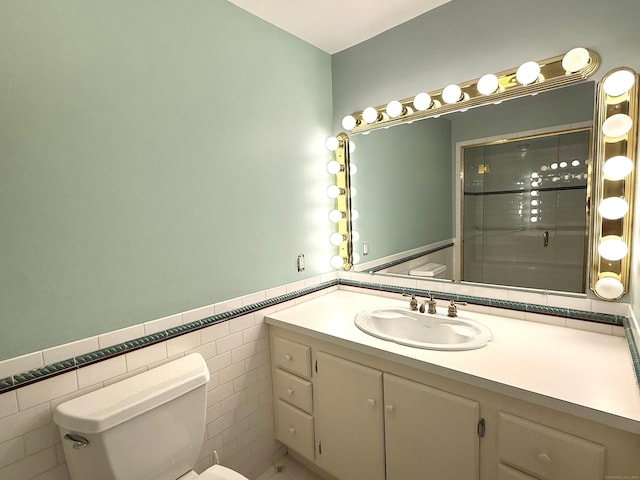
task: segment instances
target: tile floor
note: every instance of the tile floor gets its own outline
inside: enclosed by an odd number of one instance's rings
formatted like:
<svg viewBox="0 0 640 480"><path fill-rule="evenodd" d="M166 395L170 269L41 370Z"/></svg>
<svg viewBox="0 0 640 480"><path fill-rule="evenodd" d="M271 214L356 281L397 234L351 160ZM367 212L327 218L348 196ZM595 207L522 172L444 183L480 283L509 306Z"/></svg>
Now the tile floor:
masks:
<svg viewBox="0 0 640 480"><path fill-rule="evenodd" d="M272 466L255 480L322 480L320 477L308 470L289 456L285 456L274 465L280 466L284 466L283 472L276 472L276 467Z"/></svg>

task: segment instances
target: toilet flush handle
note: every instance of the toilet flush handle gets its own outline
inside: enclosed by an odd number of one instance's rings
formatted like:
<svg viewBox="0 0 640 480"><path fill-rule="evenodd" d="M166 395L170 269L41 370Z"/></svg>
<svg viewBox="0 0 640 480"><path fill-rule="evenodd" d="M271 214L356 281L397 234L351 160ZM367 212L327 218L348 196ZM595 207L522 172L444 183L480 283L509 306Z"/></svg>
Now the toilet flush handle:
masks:
<svg viewBox="0 0 640 480"><path fill-rule="evenodd" d="M73 441L73 445L72 445L74 449L80 449L85 447L88 446L89 442L87 439L79 435L75 434L71 434L67 433L64 437L65 440Z"/></svg>

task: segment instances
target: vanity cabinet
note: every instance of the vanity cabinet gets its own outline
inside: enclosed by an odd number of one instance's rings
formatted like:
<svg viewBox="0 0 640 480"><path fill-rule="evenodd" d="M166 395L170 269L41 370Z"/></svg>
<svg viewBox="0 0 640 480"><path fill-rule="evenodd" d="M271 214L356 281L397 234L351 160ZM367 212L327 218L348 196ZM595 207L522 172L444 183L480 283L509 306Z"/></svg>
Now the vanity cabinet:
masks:
<svg viewBox="0 0 640 480"><path fill-rule="evenodd" d="M270 326L276 422L276 438L289 447L292 454L330 480L400 480L426 478L445 480L598 480L640 474L640 435L635 434L438 375L345 345L336 344L286 329Z"/></svg>

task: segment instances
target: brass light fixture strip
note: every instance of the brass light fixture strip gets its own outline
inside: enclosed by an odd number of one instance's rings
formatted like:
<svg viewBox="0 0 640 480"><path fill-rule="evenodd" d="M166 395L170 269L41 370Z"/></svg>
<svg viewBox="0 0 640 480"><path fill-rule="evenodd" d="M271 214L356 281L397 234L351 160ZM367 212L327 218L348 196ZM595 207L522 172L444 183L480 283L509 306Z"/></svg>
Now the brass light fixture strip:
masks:
<svg viewBox="0 0 640 480"><path fill-rule="evenodd" d="M336 199L336 209L344 213L343 217L338 223L338 233L342 234L344 239L338 247L338 254L343 260L343 268L346 272L351 269L353 264L353 257L351 207L350 157L349 137L346 133L341 133L336 136L338 140L339 144L334 153L334 158L341 165L341 170L336 173L336 185L340 188L342 192Z"/></svg>
<svg viewBox="0 0 640 480"><path fill-rule="evenodd" d="M496 92L486 95L479 93L477 87L479 79L457 84L462 90L462 100L452 104L447 104L442 98L443 89L428 92L432 100L432 104L428 109L421 111L415 110L413 106L414 97L406 98L400 101L402 107L408 111L396 118L391 118L385 113L386 105L381 105L374 107L378 113L378 120L369 124L362 119L362 110L351 114L356 119L356 126L350 131L355 134L388 127L426 118L437 117L441 115L493 103L530 95L576 83L587 78L596 71L600 63L600 58L596 52L588 50L590 57L589 63L579 71L572 73L567 73L562 66L563 55L554 57L537 62L541 69L539 78L536 82L525 85L520 84L516 79L517 67L494 74L498 79L499 88Z"/></svg>
<svg viewBox="0 0 640 480"><path fill-rule="evenodd" d="M594 194L593 217L594 233L591 246L592 256L590 283L591 290L600 298L607 300L617 300L628 292L631 260L631 243L635 177L634 173L637 166L637 150L639 89L638 84L640 77L630 68L621 68L610 71L602 80L598 86L595 132ZM627 92L617 97L611 97L604 91L604 81L618 70L626 70L633 73L635 80L632 88ZM606 160L618 155L624 155L632 161L633 168L625 179L613 181L604 177L603 166ZM598 247L603 238L609 235L619 236L627 246L627 253L621 260L613 261L600 257ZM632 118L632 127L624 136L617 138L608 138L604 133L602 127L607 118L622 112ZM624 198L629 208L624 217L616 220L605 219L598 213L598 208L603 199L610 197ZM596 290L596 282L607 275L620 281L624 290L617 298L608 298Z"/></svg>

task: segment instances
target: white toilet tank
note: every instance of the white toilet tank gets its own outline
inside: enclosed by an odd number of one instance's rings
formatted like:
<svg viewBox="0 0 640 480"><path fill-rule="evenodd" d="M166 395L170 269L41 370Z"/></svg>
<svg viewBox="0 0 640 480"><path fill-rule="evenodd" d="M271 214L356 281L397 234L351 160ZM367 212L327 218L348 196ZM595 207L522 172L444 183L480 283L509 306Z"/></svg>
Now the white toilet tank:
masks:
<svg viewBox="0 0 640 480"><path fill-rule="evenodd" d="M72 480L174 480L191 470L196 463L204 437L207 383L209 379L209 372L202 355L192 354L63 403L56 408L53 417L60 430L64 452ZM86 439L87 446L82 446ZM67 436L75 438L75 442Z"/></svg>

